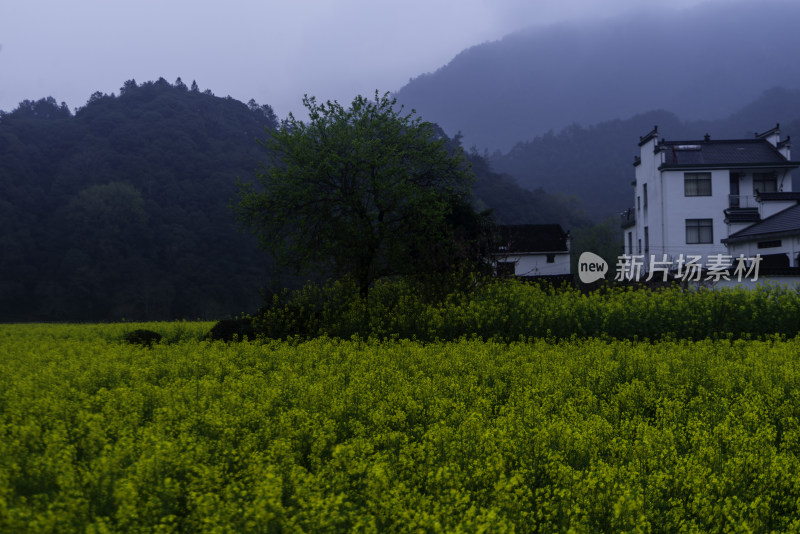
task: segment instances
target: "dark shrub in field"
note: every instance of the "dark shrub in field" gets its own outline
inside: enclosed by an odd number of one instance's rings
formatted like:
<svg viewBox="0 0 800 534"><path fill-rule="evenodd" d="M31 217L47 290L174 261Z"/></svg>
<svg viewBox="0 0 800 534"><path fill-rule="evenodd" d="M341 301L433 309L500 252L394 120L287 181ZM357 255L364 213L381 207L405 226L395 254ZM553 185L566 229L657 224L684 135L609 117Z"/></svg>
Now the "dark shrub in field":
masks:
<svg viewBox="0 0 800 534"><path fill-rule="evenodd" d="M222 320L215 324L206 336L206 339L213 340L231 341L242 340L246 337L253 340L256 337L255 330L253 326L252 319L245 318L239 319L230 319Z"/></svg>
<svg viewBox="0 0 800 534"><path fill-rule="evenodd" d="M142 329L136 329L124 335L124 340L132 344L137 344L149 347L153 344L160 342L162 338L161 334L150 330Z"/></svg>

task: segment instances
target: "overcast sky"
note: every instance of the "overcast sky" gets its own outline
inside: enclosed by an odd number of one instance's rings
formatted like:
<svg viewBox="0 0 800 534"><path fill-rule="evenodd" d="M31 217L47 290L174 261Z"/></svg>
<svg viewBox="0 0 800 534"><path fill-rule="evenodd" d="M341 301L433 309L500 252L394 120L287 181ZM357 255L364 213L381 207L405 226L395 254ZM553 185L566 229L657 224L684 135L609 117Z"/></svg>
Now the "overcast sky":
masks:
<svg viewBox="0 0 800 534"><path fill-rule="evenodd" d="M0 0L0 110L10 111L22 100L51 96L73 108L84 105L93 92L116 93L125 80L148 81L163 77L173 83L178 76L188 85L195 79L202 90L211 89L216 95L271 104L280 117L300 110L303 93L347 103L357 94L399 90L411 77L438 69L464 48L499 38L518 29L579 19L615 16L636 9L667 9L664 2L628 0L235 0L225 2L205 0ZM669 0L670 9L722 0Z"/></svg>

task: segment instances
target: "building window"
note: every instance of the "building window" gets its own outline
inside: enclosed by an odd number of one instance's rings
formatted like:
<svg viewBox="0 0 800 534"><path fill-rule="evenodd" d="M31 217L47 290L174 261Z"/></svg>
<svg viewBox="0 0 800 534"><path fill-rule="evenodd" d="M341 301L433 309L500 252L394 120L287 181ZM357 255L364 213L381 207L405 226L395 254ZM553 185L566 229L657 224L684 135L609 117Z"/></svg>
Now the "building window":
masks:
<svg viewBox="0 0 800 534"><path fill-rule="evenodd" d="M730 188L729 203L729 208L740 208L740 178L742 175L741 173L737 173L731 172L729 179Z"/></svg>
<svg viewBox="0 0 800 534"><path fill-rule="evenodd" d="M649 227L644 227L644 237L645 255L649 255Z"/></svg>
<svg viewBox="0 0 800 534"><path fill-rule="evenodd" d="M633 254L633 247L632 236L632 232L628 232L628 254L631 255Z"/></svg>
<svg viewBox="0 0 800 534"><path fill-rule="evenodd" d="M684 186L685 196L712 196L711 173L684 173Z"/></svg>
<svg viewBox="0 0 800 534"><path fill-rule="evenodd" d="M758 192L762 193L777 192L777 176L773 173L754 173L753 178L753 184L754 194Z"/></svg>
<svg viewBox="0 0 800 534"><path fill-rule="evenodd" d="M647 185L648 184L643 184L643 205L646 210L648 206L648 204Z"/></svg>
<svg viewBox="0 0 800 534"><path fill-rule="evenodd" d="M637 210L641 211L641 197L639 196L637 196Z"/></svg>
<svg viewBox="0 0 800 534"><path fill-rule="evenodd" d="M555 254L553 253L548 253L546 256L546 262L549 263L554 263L555 261Z"/></svg>
<svg viewBox="0 0 800 534"><path fill-rule="evenodd" d="M642 254L642 240L640 239L638 239L638 250L637 254Z"/></svg>
<svg viewBox="0 0 800 534"><path fill-rule="evenodd" d="M712 219L686 219L686 244L696 244L713 243L713 224Z"/></svg>
<svg viewBox="0 0 800 534"><path fill-rule="evenodd" d="M509 277L515 275L515 267L516 263L513 261L497 261L497 275L500 277Z"/></svg>
<svg viewBox="0 0 800 534"><path fill-rule="evenodd" d="M757 249L774 248L781 247L783 241L779 240L771 240L773 241L769 241L759 242L757 244Z"/></svg>

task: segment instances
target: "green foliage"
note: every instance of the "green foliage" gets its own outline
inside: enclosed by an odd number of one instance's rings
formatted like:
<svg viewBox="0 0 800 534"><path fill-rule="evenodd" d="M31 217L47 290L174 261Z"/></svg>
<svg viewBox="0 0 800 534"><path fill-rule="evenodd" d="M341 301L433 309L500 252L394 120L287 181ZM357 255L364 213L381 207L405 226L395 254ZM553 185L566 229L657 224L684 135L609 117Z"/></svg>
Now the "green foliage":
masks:
<svg viewBox="0 0 800 534"><path fill-rule="evenodd" d="M0 112L0 321L72 321L133 319L220 318L254 310L259 306L258 288L268 284L297 287L304 282L281 275L253 237L238 231L228 205L236 193L236 177L249 180L266 153L256 140L279 125L271 106L216 97L193 82L190 88L161 79L156 82L125 81L117 96L97 92L74 114L51 98L22 102L13 112ZM492 173L479 157L469 156L477 175L474 188L480 209L495 207L499 222L558 222L572 228L570 211L543 193L524 191L507 178ZM465 253L457 247L453 255L442 248L436 262ZM435 128L435 137L444 139L444 132Z"/></svg>
<svg viewBox="0 0 800 534"><path fill-rule="evenodd" d="M262 243L281 263L295 268L354 277L364 297L374 281L389 275L423 273L447 269L474 256L457 245L474 236L458 234L448 217L456 212L461 217L479 218L469 204L469 190L472 178L460 149L449 154L443 138L436 138L432 125L396 109L396 101L376 92L374 101L358 95L348 109L334 101L319 105L312 96L303 98L311 120L307 124L291 117L265 141L272 159L259 176L262 189L243 185L236 211L240 219L259 236Z"/></svg>
<svg viewBox="0 0 800 534"><path fill-rule="evenodd" d="M256 335L251 318L245 316L235 319L227 319L217 322L206 335L205 339L211 340L234 341L242 341L246 339L255 339Z"/></svg>
<svg viewBox="0 0 800 534"><path fill-rule="evenodd" d="M150 347L155 343L159 343L162 339L161 334L147 329L137 329L125 335L124 340L132 344L138 344L144 346Z"/></svg>
<svg viewBox="0 0 800 534"><path fill-rule="evenodd" d="M595 339L501 343L462 339L448 343L316 339L306 342L225 343L198 341L211 323L150 324L144 325L0 325L0 479L0 530L7 532L47 531L420 532L649 532L796 531L800 526L800 369L797 365L800 339L667 341L650 344ZM184 341L145 348L120 342L126 328L151 328Z"/></svg>
<svg viewBox="0 0 800 534"><path fill-rule="evenodd" d="M571 272L578 273L577 262L581 254L588 251L597 254L603 258L615 259L620 255L623 242L623 233L620 226L618 217L614 216L605 219L591 226L580 228L576 228L571 231L572 242L570 247L571 253Z"/></svg>
<svg viewBox="0 0 800 534"><path fill-rule="evenodd" d="M74 115L51 99L21 103L18 109L0 116L0 320L94 320L196 318L216 318L258 308L257 288L263 284L272 265L253 238L238 231L227 204L235 194L236 177L251 175L262 152L255 139L278 123L270 107L214 97L162 81L139 84L129 79L116 96L97 93Z"/></svg>
<svg viewBox="0 0 800 534"><path fill-rule="evenodd" d="M473 148L467 156L476 177L473 192L480 206L491 208L497 224L560 224L565 230L591 226L591 220L585 213L584 203L574 193L567 196L563 192L552 194L553 187L547 185L548 193L539 185L528 188L521 187L519 181L510 175L494 171L486 159L478 155Z"/></svg>
<svg viewBox="0 0 800 534"><path fill-rule="evenodd" d="M554 288L509 280L502 280L463 288L446 295L426 295L410 280L390 280L376 285L368 301L359 297L355 284L345 280L323 285L310 284L301 290L275 295L255 320L256 329L263 335L276 338L325 335L347 339L353 336L384 338L397 337L429 341L457 339L464 336L510 341L533 338L560 339L598 337L615 339L640 340L768 337L777 334L791 337L800 333L800 290L768 285L760 289L686 290L676 287L657 290L622 288L605 289L586 294L569 287Z"/></svg>

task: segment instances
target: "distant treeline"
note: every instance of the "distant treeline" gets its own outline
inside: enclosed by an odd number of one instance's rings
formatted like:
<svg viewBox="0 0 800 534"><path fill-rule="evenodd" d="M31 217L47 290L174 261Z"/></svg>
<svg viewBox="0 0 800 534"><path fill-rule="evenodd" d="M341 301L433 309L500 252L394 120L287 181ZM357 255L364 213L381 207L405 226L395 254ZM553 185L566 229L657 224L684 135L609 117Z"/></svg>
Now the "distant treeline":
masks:
<svg viewBox="0 0 800 534"><path fill-rule="evenodd" d="M0 320L50 320L153 319L214 317L257 306L269 263L265 254L257 250L252 239L237 230L227 204L234 194L236 176L249 177L264 155L255 139L264 137L267 129L278 127L272 108L214 96L208 91L200 92L195 82L190 89L179 80L173 85L163 79L138 85L132 80L125 83L118 96L96 93L74 114L51 98L22 102L15 111L0 116Z"/></svg>
<svg viewBox="0 0 800 534"><path fill-rule="evenodd" d="M209 90L201 91L194 81L188 86L179 79L172 83L162 79L141 84L129 79L115 96L96 92L75 114L52 98L22 102L13 112L0 112L0 321L55 320L140 320L217 318L255 310L261 303L260 288L290 286L298 281L274 270L269 255L257 248L255 239L239 230L229 205L236 192L236 180L252 181L259 166L270 158L258 141L280 125L271 106L216 97ZM570 229L588 222L568 199L521 189L510 177L492 173L483 157L470 154L477 180L474 190L479 208L492 208L500 223L558 222Z"/></svg>

